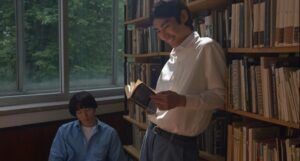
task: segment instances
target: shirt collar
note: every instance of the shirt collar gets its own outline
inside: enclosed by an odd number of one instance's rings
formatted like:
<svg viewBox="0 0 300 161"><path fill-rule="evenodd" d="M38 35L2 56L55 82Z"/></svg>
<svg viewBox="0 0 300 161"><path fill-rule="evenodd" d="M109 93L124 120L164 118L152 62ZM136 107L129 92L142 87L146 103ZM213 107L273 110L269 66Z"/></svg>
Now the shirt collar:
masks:
<svg viewBox="0 0 300 161"><path fill-rule="evenodd" d="M189 44L191 44L196 37L199 37L199 34L195 31L191 33L180 45L174 48L174 50L180 50L185 48L189 46Z"/></svg>
<svg viewBox="0 0 300 161"><path fill-rule="evenodd" d="M199 34L195 31L193 32L178 46L174 48L173 49L171 52L170 57L171 59L170 60L174 61L179 60L179 61L185 58L183 57L186 57L186 52L180 52L183 50L186 48L187 48L197 40L198 37L199 39Z"/></svg>
<svg viewBox="0 0 300 161"><path fill-rule="evenodd" d="M96 119L96 128L100 130L101 128L101 121L98 119ZM81 128L80 121L78 120L75 121L75 125L79 130Z"/></svg>

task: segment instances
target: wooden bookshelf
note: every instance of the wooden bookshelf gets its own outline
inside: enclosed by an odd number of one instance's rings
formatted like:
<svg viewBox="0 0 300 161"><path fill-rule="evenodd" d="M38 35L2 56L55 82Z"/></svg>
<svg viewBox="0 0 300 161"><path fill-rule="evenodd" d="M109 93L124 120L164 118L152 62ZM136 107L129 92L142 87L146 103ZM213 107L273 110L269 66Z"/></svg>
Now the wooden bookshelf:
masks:
<svg viewBox="0 0 300 161"><path fill-rule="evenodd" d="M221 156L215 155L213 155L204 151L199 150L199 157L203 160L204 159L206 161L225 161L225 158Z"/></svg>
<svg viewBox="0 0 300 161"><path fill-rule="evenodd" d="M261 115L255 114L250 112L240 111L241 110L226 109L226 111L232 113L242 116L258 120L271 123L274 124L280 125L292 128L299 129L300 129L300 125L298 123L294 123L281 120L280 120L273 118L268 118Z"/></svg>
<svg viewBox="0 0 300 161"><path fill-rule="evenodd" d="M293 53L298 52L299 54L300 50L300 46L294 46L292 47L281 47L265 48L230 48L226 51L230 54L231 53L273 53L271 54L278 53Z"/></svg>
<svg viewBox="0 0 300 161"><path fill-rule="evenodd" d="M130 48L125 48L125 53L123 55L124 60L125 64L125 72L133 72L126 69L132 67L136 70L138 65L150 64L142 70L147 71L145 70L160 69L156 67L152 68L151 64L161 65L165 59L165 57L169 56L170 52L158 52L160 51L166 51L169 49L167 45L163 50L163 45L160 41L152 40L153 37L147 36L137 30L141 29L145 29L149 32L151 32L151 35L156 32L149 26L151 26L150 17L145 15L149 15L151 13L144 14L143 12L144 17L141 17L129 20L125 20L124 25L127 38L125 41L131 41L131 43L124 45L131 45L130 50L126 50ZM122 116L128 123L132 124L132 129L133 133L131 138L135 141L135 137L139 137L144 134L139 132L140 136L135 133L134 134L134 130L142 131L146 130L148 126L146 123L140 122L132 118L128 115ZM139 160L140 146L135 144L140 144L140 142L133 144L136 146L130 145L125 145L124 148L127 153L134 159ZM147 12L151 10L151 8L146 8L152 6L153 1L146 2L150 4L147 6L141 6L140 3L133 3L138 10L145 9ZM132 79L138 79L136 76L130 77L132 75L129 73L125 73L124 81L125 79L125 84L131 81L137 81ZM138 36L146 37L148 44L137 44L139 43L137 39ZM148 78L150 76L152 80L152 73L148 73L144 75ZM136 15L141 15L135 13L136 10L130 12L135 14L129 17L136 17ZM148 50L144 50L146 47L152 50L157 52L148 52ZM132 71L137 73L135 75L139 75L142 71ZM126 32L131 30L134 32ZM135 32L134 35L131 33ZM156 45L155 48L152 46ZM137 50L139 48L142 50ZM139 51L139 53L135 52ZM144 53L140 53L143 51ZM141 115L138 111L139 115ZM130 8L133 9L134 7ZM157 48L158 50L154 49ZM157 75L154 76L157 77Z"/></svg>
<svg viewBox="0 0 300 161"><path fill-rule="evenodd" d="M127 115L124 115L123 118L127 121L135 125L141 129L146 130L148 126L146 125L148 124L138 122L132 118Z"/></svg>
<svg viewBox="0 0 300 161"><path fill-rule="evenodd" d="M130 155L132 156L137 160L139 160L139 157L140 151L136 149L133 145L124 145L123 147L126 152Z"/></svg>
<svg viewBox="0 0 300 161"><path fill-rule="evenodd" d="M228 48L223 50L228 54L230 60L232 55L239 55L243 56L244 55L256 57L268 56L277 57L289 55L294 55L298 57L300 56L300 46L286 46L284 47L273 47L267 48L269 47L259 48ZM281 126L285 127L288 131L290 129L299 131L300 127L300 124L281 120L274 118L269 118L262 115L257 114L249 112L241 111L242 110L225 109L226 112L234 114L239 116L245 119L245 120L250 119L261 121L267 124L272 124L276 126ZM192 13L196 14L202 11L205 11L213 9L223 9L227 7L230 7L226 0L196 0L189 2L187 2L187 6ZM160 56L169 56L169 52L156 52L158 53L134 54L124 54L124 58L134 58L134 61L139 61L143 63L144 59L155 59ZM199 155L203 160L210 161L224 161L227 159L224 157L210 154L204 151L199 151ZM138 24L137 27L140 27L145 24L149 24L149 17L144 17L142 18L138 18L134 20L126 21L125 24L134 24L132 25ZM131 145L127 145L123 147L128 153L138 160L139 155L139 151L135 147ZM128 116L123 116L125 120L126 120L138 128L146 130L148 126L144 123L140 123L133 119ZM229 147L229 150L232 150L232 147ZM235 153L234 150L230 152ZM283 134L282 137L286 137ZM236 58L234 57L232 59ZM230 108L230 106L227 107Z"/></svg>
<svg viewBox="0 0 300 161"><path fill-rule="evenodd" d="M155 53L138 54L125 54L122 56L127 57L135 58L142 57L150 57L165 56L169 56L170 52L157 52Z"/></svg>
<svg viewBox="0 0 300 161"><path fill-rule="evenodd" d="M213 155L208 153L204 151L199 150L198 155L199 153L199 157L203 160L204 159L206 161L225 161L225 158L217 155ZM139 160L139 157L140 151L132 145L124 145L123 147L126 152L130 155L132 156L137 160Z"/></svg>
<svg viewBox="0 0 300 161"><path fill-rule="evenodd" d="M187 6L191 12L195 13L196 12L212 9L220 8L224 8L225 5L226 7L227 0L194 0L196 1L189 2L187 5Z"/></svg>
<svg viewBox="0 0 300 161"><path fill-rule="evenodd" d="M210 154L204 151L199 150L199 157L207 161L225 161L225 158L221 156ZM137 149L132 145L124 145L123 147L127 153L134 157L135 159L139 160L139 157L140 151ZM147 125L144 123L137 122L137 121L130 117L126 115L127 116L123 116L124 119L129 122L141 129L145 130L147 129Z"/></svg>
<svg viewBox="0 0 300 161"><path fill-rule="evenodd" d="M159 55L162 56L169 56L170 54L170 52L160 52Z"/></svg>
<svg viewBox="0 0 300 161"><path fill-rule="evenodd" d="M137 18L132 20L128 20L124 22L124 25L133 24L142 24L150 22L149 21L149 17L139 17L141 18Z"/></svg>

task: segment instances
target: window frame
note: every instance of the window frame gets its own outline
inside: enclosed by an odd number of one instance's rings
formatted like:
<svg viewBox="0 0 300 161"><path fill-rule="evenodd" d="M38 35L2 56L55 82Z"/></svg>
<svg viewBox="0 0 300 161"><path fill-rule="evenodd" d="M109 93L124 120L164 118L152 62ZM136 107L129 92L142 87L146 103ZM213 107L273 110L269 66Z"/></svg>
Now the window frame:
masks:
<svg viewBox="0 0 300 161"><path fill-rule="evenodd" d="M59 45L59 73L60 85L59 92L40 93L32 94L20 94L9 96L0 96L0 107L13 106L25 104L47 103L63 101L67 101L71 95L78 91L70 91L69 79L68 42L68 0L58 0L58 11ZM112 73L112 80L111 84L116 87L110 87L88 90L87 90L97 98L108 98L117 96L118 97L123 95L123 88L117 86L117 62L116 62L118 51L118 12L119 3L118 0L112 0L113 17L112 28L112 49L111 51L113 72ZM23 2L24 1L14 0L16 18L16 22L17 48L17 63L16 61L17 77L17 90L23 90L24 73L24 69L23 67L25 62L24 51L24 25L23 27L24 22L23 18L24 13Z"/></svg>

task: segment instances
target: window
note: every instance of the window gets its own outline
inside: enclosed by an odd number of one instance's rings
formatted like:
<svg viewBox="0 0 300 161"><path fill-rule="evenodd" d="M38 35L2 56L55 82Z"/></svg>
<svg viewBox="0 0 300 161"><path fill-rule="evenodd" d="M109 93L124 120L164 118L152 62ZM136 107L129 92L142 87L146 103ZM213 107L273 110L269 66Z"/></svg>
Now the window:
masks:
<svg viewBox="0 0 300 161"><path fill-rule="evenodd" d="M16 71L16 65L17 67L16 61L17 57L16 56L16 23L15 14L13 11L15 10L13 1L9 0L1 0L0 17L0 80L1 96L5 93L9 94L13 91L15 91L17 87L16 78L17 78Z"/></svg>
<svg viewBox="0 0 300 161"><path fill-rule="evenodd" d="M91 91L96 96L100 97L118 95L122 94L121 88L123 83L123 61L122 57L123 49L123 1L113 0L63 0L52 1L36 0L0 0L0 99L0 106L14 105L20 103L56 101L68 99L68 95L74 91L83 90ZM18 102L14 101L18 97Z"/></svg>
<svg viewBox="0 0 300 161"><path fill-rule="evenodd" d="M16 93L22 93L26 94L35 93L59 92L59 84L60 80L59 71L59 20L58 1L24 0L23 3L24 9L24 13L19 13L18 16L24 15L22 20L21 17L18 17L20 23L18 27L20 32L23 30L24 35L20 35L19 40L22 45L18 45L18 47L23 47L23 49L18 50L18 54L20 58L19 67L18 71L20 80L18 80L19 84ZM17 11L23 11L21 9Z"/></svg>

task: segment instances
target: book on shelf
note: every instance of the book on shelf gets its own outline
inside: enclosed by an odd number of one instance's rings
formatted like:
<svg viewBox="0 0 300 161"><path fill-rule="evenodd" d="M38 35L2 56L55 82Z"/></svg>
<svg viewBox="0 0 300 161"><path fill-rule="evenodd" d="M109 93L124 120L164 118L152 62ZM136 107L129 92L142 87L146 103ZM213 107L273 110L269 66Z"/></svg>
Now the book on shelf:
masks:
<svg viewBox="0 0 300 161"><path fill-rule="evenodd" d="M300 150L299 144L300 142L299 138L290 136L282 136L280 129L278 126L249 125L245 124L233 123L235 124L228 125L228 148L227 161L243 161L247 160L251 161L253 160L257 161L266 160L289 161L298 160L295 158L299 158Z"/></svg>
<svg viewBox="0 0 300 161"><path fill-rule="evenodd" d="M300 22L299 18L300 20L299 15L299 2L300 4L299 0L295 0L295 2L294 7L295 5L294 12L294 17L293 32L293 45L296 46L298 45L299 47L300 41L300 25L299 20Z"/></svg>
<svg viewBox="0 0 300 161"><path fill-rule="evenodd" d="M148 114L154 114L156 111L156 107L152 101L151 100L150 96L156 94L155 91L140 80L135 81L137 82L131 83L125 86L125 93L127 98L133 100L136 104L140 105L141 108L145 109Z"/></svg>
<svg viewBox="0 0 300 161"><path fill-rule="evenodd" d="M221 46L225 48L226 46L226 38L223 33L225 32L225 22L224 18L225 12L224 10L214 10L210 11L204 11L199 13L195 18L194 23L194 27L198 32L201 37L209 37L217 41Z"/></svg>
<svg viewBox="0 0 300 161"><path fill-rule="evenodd" d="M221 156L225 156L226 154L226 130L228 122L227 114L221 111L215 111L213 114L212 119L208 127L198 136L198 140L197 145L198 143L198 148L202 151L208 153L212 155Z"/></svg>
<svg viewBox="0 0 300 161"><path fill-rule="evenodd" d="M300 63L299 65L300 59L297 57L269 57L251 58L247 56L243 56L242 58L233 59L229 67L229 75L228 84L229 88L228 101L232 109L255 113L263 116L267 118L272 118L292 122L299 123L300 117L298 108L300 104L299 97L299 83Z"/></svg>
<svg viewBox="0 0 300 161"><path fill-rule="evenodd" d="M299 46L299 0L227 0L227 9L225 9L223 18L225 22L225 33L227 42L227 46L233 48L259 48L295 46Z"/></svg>
<svg viewBox="0 0 300 161"><path fill-rule="evenodd" d="M279 136L280 130L279 126L270 126L259 123L260 122L253 122L235 122L228 125L228 129L227 148L228 152L227 153L227 160L230 161L262 160L261 158L268 158L269 161L271 157L275 157L278 153L274 153L274 151L281 150L275 147L275 143ZM265 154L269 151L269 155Z"/></svg>

